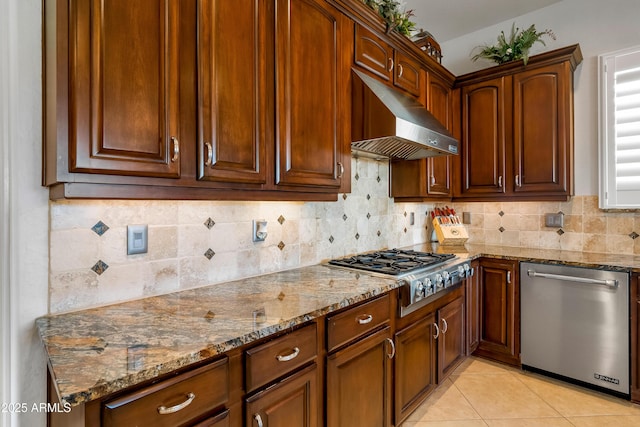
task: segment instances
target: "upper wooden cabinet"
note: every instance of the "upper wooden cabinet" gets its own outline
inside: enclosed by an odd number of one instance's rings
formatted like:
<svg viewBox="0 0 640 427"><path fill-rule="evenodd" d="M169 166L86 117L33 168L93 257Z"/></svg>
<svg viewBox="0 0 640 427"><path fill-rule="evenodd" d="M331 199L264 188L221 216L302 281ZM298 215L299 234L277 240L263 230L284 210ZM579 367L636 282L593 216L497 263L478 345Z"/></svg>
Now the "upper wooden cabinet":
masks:
<svg viewBox="0 0 640 427"><path fill-rule="evenodd" d="M119 0L45 0L45 138L44 185L51 186L51 197L279 200L336 200L338 192L350 192L350 69L353 59L353 26L348 18L324 0L243 0L235 2L160 0L125 1Z"/></svg>
<svg viewBox="0 0 640 427"><path fill-rule="evenodd" d="M391 196L398 201L411 201L427 199L432 200L450 200L452 196L452 165L453 167L452 156L439 156L430 158L408 161L392 161L391 166L391 179L390 188ZM427 109L448 129L454 133L454 109L457 104L454 100L452 88L453 82L449 82L428 71L426 77L427 84L425 96Z"/></svg>
<svg viewBox="0 0 640 427"><path fill-rule="evenodd" d="M47 96L53 90L58 99L48 99L50 106L59 110L48 112L50 118L68 119L68 123L57 129L58 146L52 149L62 173L110 174L176 178L180 176L180 165L179 78L178 71L179 63L178 24L180 0L107 1L89 0L68 0L68 37L60 38L69 42L62 65L68 74L67 81L47 81ZM48 28L47 36L51 35L55 28ZM63 27L56 30L63 33L67 28Z"/></svg>
<svg viewBox="0 0 640 427"><path fill-rule="evenodd" d="M275 52L276 116L276 183L280 185L332 187L337 189L345 177L346 163L350 163L350 133L345 132L350 122L349 62L345 47L350 45L348 34L348 19L323 0L277 0L275 4L276 22Z"/></svg>
<svg viewBox="0 0 640 427"><path fill-rule="evenodd" d="M357 24L355 30L355 64L385 81L389 82L396 86L417 97L421 96L424 89L422 71L420 64L401 51L396 50L371 31Z"/></svg>
<svg viewBox="0 0 640 427"><path fill-rule="evenodd" d="M532 57L526 67L519 61L459 77L456 84L461 90L462 115L461 184L455 196L484 200L507 197L535 200L566 200L573 191L573 72L582 59L578 44Z"/></svg>

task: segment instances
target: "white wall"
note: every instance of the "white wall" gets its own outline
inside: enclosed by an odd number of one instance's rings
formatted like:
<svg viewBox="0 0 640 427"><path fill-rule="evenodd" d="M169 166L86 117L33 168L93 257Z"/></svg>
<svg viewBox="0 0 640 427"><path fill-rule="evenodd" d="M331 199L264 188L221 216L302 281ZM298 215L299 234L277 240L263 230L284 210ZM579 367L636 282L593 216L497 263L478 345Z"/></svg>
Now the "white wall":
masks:
<svg viewBox="0 0 640 427"><path fill-rule="evenodd" d="M2 194L0 201L1 215L0 226L1 236L0 257L2 270L0 275L2 322L2 346L0 350L2 361L0 403L26 404L29 411L33 404L46 401L44 354L34 326L34 318L47 313L48 291L48 192L40 186L41 150L41 0L0 0L0 136L0 171ZM36 412L18 413L1 413L0 424L8 426L39 426L45 424L45 414Z"/></svg>
<svg viewBox="0 0 640 427"><path fill-rule="evenodd" d="M640 16L640 2L636 0L612 0L604 2L599 0L564 0L545 8L441 44L444 57L443 65L457 75L463 74L494 65L489 62L480 60L475 63L471 61L472 51L476 46L494 44L500 31L509 32L514 21L519 28L525 28L534 23L537 30L552 29L557 37L555 41L545 37L546 47L537 43L532 53L536 53L578 43L580 44L584 59L574 75L575 135L575 195L598 195L597 166L597 133L598 127L597 90L597 55L640 44L640 26L637 21Z"/></svg>

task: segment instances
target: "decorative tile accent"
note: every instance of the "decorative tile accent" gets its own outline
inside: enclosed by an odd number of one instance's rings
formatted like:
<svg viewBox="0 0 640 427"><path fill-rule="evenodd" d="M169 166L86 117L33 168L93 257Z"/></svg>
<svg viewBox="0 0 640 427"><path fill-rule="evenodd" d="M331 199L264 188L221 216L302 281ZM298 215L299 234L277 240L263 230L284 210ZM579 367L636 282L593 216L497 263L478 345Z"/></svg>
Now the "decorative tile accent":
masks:
<svg viewBox="0 0 640 427"><path fill-rule="evenodd" d="M205 315L204 318L207 320L211 320L215 318L215 313L213 311L209 310Z"/></svg>
<svg viewBox="0 0 640 427"><path fill-rule="evenodd" d="M346 200L348 196L347 197L347 193L343 193L343 200Z"/></svg>
<svg viewBox="0 0 640 427"><path fill-rule="evenodd" d="M381 181L381 179L379 175L376 179L379 184Z"/></svg>
<svg viewBox="0 0 640 427"><path fill-rule="evenodd" d="M505 228L504 227L500 227L499 230L501 233L505 231Z"/></svg>
<svg viewBox="0 0 640 427"><path fill-rule="evenodd" d="M377 236L380 237L382 233L381 232L379 229L377 232Z"/></svg>
<svg viewBox="0 0 640 427"><path fill-rule="evenodd" d="M371 214L369 213L368 212L366 216L368 220L369 219L371 218Z"/></svg>
<svg viewBox="0 0 640 427"><path fill-rule="evenodd" d="M106 263L101 260L99 260L95 265L91 267L91 271L92 269L96 274L100 275L104 273L109 267Z"/></svg>
<svg viewBox="0 0 640 427"><path fill-rule="evenodd" d="M406 226L404 229L404 233L407 233L407 229Z"/></svg>
<svg viewBox="0 0 640 427"><path fill-rule="evenodd" d="M278 245L278 247L281 251L283 250L285 246L284 242L281 241Z"/></svg>
<svg viewBox="0 0 640 427"><path fill-rule="evenodd" d="M630 232L629 237L632 238L634 240L639 237L640 237L639 233L638 235L635 231L631 233Z"/></svg>
<svg viewBox="0 0 640 427"><path fill-rule="evenodd" d="M94 232L100 236L101 236L109 230L109 227L101 221L99 221L91 228Z"/></svg>
<svg viewBox="0 0 640 427"><path fill-rule="evenodd" d="M210 260L212 259L215 254L215 253L210 247L204 254L204 256Z"/></svg>
<svg viewBox="0 0 640 427"><path fill-rule="evenodd" d="M502 215L503 217L505 213L502 211L501 211L497 214L502 217Z"/></svg>
<svg viewBox="0 0 640 427"><path fill-rule="evenodd" d="M403 215L405 216L403 217L407 217L407 215L408 215L406 211L405 211Z"/></svg>
<svg viewBox="0 0 640 427"><path fill-rule="evenodd" d="M369 194L368 193L366 197L368 201L369 200L371 199L371 195Z"/></svg>
<svg viewBox="0 0 640 427"><path fill-rule="evenodd" d="M357 241L360 237L359 232L358 234L357 232L355 236L355 237Z"/></svg>
<svg viewBox="0 0 640 427"><path fill-rule="evenodd" d="M562 235L565 233L562 229L558 229L557 232L557 234L561 236Z"/></svg>
<svg viewBox="0 0 640 427"><path fill-rule="evenodd" d="M346 221L348 217L346 214L345 215L344 213L342 217L344 221Z"/></svg>
<svg viewBox="0 0 640 427"><path fill-rule="evenodd" d="M359 180L360 177L357 171L354 177L356 181Z"/></svg>
<svg viewBox="0 0 640 427"><path fill-rule="evenodd" d="M281 225L285 222L285 218L281 215L280 216L277 220Z"/></svg>
<svg viewBox="0 0 640 427"><path fill-rule="evenodd" d="M205 226L209 229L210 229L215 225L215 221L211 218L209 217L204 223Z"/></svg>
<svg viewBox="0 0 640 427"><path fill-rule="evenodd" d="M328 240L331 242L329 243L333 243L335 239L334 238L333 236L330 236Z"/></svg>
<svg viewBox="0 0 640 427"><path fill-rule="evenodd" d="M284 292L281 291L277 298L281 301L285 298L285 296Z"/></svg>

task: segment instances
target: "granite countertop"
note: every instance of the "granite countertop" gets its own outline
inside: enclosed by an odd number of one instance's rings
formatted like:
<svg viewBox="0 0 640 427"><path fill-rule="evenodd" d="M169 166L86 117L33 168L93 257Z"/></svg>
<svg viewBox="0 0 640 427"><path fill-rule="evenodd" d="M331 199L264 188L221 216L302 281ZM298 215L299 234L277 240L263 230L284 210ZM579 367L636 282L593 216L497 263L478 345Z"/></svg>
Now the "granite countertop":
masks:
<svg viewBox="0 0 640 427"><path fill-rule="evenodd" d="M74 406L97 399L177 369L206 359L342 308L387 292L399 286L395 279L378 277L323 265L317 265L240 280L87 310L43 317L35 321L47 354L49 365L60 399ZM262 309L265 313L254 318L254 312Z"/></svg>
<svg viewBox="0 0 640 427"><path fill-rule="evenodd" d="M123 303L75 312L41 317L35 321L47 353L49 365L60 399L74 406L94 400L172 371L209 358L339 309L387 292L399 286L397 280L321 265L316 265ZM484 256L524 261L561 263L580 266L640 272L640 257L590 253L480 245L444 247L429 243L410 247L415 250L458 254L457 263ZM265 313L256 317L254 313L262 309Z"/></svg>

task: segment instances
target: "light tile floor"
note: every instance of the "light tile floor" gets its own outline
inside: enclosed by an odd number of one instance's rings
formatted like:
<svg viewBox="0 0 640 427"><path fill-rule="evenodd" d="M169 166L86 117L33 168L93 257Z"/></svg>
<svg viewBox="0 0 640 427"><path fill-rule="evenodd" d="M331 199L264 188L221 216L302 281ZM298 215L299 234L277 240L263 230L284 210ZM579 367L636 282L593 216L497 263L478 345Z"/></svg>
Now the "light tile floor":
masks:
<svg viewBox="0 0 640 427"><path fill-rule="evenodd" d="M602 427L606 426L625 427L640 427L640 406L624 400L535 374L483 359L470 356L400 427L431 427L435 426L454 427L536 427L540 426L563 427L567 426L586 427Z"/></svg>

